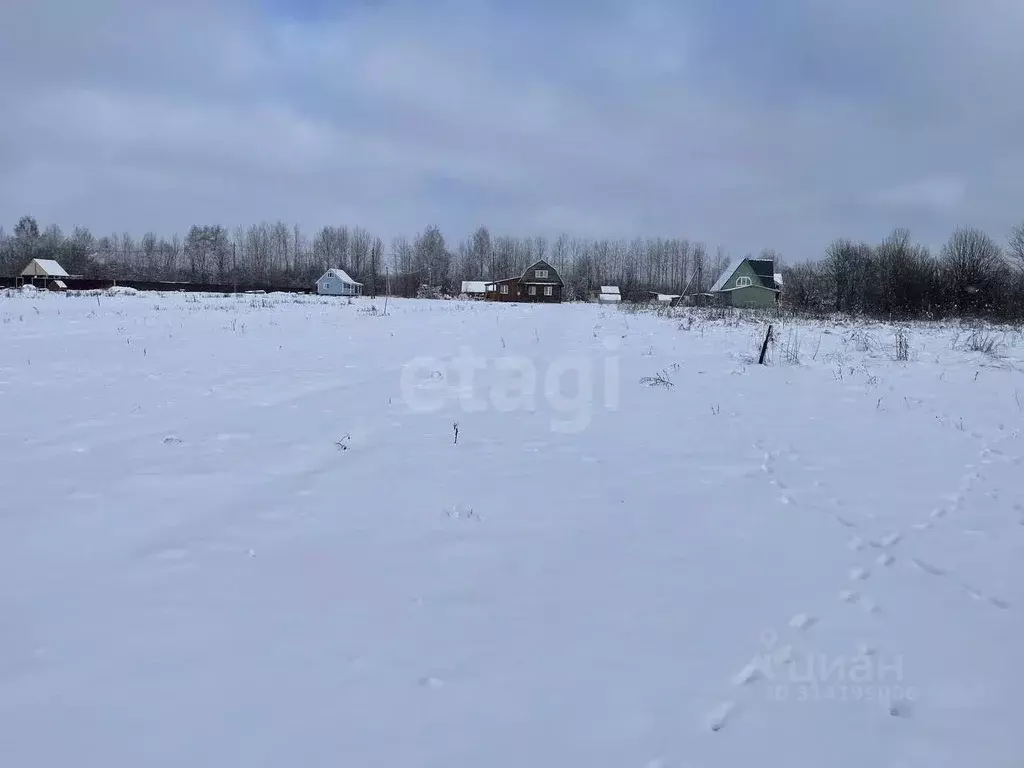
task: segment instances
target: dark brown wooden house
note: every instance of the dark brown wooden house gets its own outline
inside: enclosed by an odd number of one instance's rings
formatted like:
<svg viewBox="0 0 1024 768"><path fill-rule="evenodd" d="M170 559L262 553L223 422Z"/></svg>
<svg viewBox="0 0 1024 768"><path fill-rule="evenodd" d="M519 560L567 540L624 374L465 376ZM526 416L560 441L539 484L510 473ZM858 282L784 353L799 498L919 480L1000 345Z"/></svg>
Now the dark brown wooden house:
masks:
<svg viewBox="0 0 1024 768"><path fill-rule="evenodd" d="M518 277L512 277L486 283L486 299L492 301L539 302L560 303L562 298L563 282L555 269L547 261L541 260L531 265Z"/></svg>

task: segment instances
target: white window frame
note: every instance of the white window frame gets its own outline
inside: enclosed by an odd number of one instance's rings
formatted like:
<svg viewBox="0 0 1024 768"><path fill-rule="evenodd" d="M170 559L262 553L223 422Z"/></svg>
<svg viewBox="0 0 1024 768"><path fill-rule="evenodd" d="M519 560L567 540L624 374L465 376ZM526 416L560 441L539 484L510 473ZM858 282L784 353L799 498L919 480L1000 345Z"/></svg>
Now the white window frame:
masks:
<svg viewBox="0 0 1024 768"><path fill-rule="evenodd" d="M536 269L535 272L535 276L540 279L548 277L548 269Z"/></svg>
<svg viewBox="0 0 1024 768"><path fill-rule="evenodd" d="M501 294L508 294L509 292L509 288L508 284L501 284L499 289Z"/></svg>
<svg viewBox="0 0 1024 768"><path fill-rule="evenodd" d="M532 285L528 287L528 294L531 296L536 296L536 286Z"/></svg>
<svg viewBox="0 0 1024 768"><path fill-rule="evenodd" d="M547 296L552 296L553 294L553 287L551 286L545 286L544 289L544 295Z"/></svg>
<svg viewBox="0 0 1024 768"><path fill-rule="evenodd" d="M748 276L744 276L737 277L736 284L736 288L749 287L753 285L753 280Z"/></svg>

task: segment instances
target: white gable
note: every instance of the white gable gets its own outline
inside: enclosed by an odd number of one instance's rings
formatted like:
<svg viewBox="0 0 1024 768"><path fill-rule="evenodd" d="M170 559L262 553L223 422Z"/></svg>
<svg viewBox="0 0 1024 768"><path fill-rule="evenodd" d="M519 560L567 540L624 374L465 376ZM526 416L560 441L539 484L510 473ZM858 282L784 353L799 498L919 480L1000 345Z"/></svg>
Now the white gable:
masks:
<svg viewBox="0 0 1024 768"><path fill-rule="evenodd" d="M57 261L46 259L32 259L22 272L21 276L39 276L66 277L70 276L61 266Z"/></svg>

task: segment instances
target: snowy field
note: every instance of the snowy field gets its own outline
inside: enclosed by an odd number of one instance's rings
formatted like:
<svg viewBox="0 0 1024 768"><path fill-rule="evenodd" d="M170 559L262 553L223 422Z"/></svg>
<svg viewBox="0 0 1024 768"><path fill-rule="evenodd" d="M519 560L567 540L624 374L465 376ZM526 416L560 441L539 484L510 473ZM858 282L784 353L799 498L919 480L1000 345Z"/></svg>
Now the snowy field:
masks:
<svg viewBox="0 0 1024 768"><path fill-rule="evenodd" d="M904 329L909 360L898 360L897 328L875 324L791 322L778 327L768 366L754 365L764 322L671 317L593 305L538 306L414 300L345 300L284 296L4 294L0 301L0 763L11 768L237 766L389 768L953 767L1022 765L1024 747L1024 338L1019 331L916 324Z"/></svg>

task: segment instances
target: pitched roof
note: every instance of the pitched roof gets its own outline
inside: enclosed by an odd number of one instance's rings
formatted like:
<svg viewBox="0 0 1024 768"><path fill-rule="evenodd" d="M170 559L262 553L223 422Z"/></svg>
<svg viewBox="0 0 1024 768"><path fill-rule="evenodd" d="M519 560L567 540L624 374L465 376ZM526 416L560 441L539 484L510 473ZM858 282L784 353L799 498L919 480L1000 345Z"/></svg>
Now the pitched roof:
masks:
<svg viewBox="0 0 1024 768"><path fill-rule="evenodd" d="M61 277L71 277L57 261L49 259L32 259L26 267L22 271L21 275L31 275Z"/></svg>
<svg viewBox="0 0 1024 768"><path fill-rule="evenodd" d="M761 283L760 287L776 290L781 286L781 279L776 286L776 274L774 270L774 261L770 259L739 258L731 260L709 291L711 293L722 292L725 285L744 261L748 263Z"/></svg>
<svg viewBox="0 0 1024 768"><path fill-rule="evenodd" d="M708 291L712 293L721 291L725 284L731 277L742 262L743 258L732 258L729 262L726 267L717 280Z"/></svg>
<svg viewBox="0 0 1024 768"><path fill-rule="evenodd" d="M354 285L361 285L363 284L353 280L344 270L337 268L330 269L317 281L318 283L325 278L332 277L339 279L346 283Z"/></svg>

